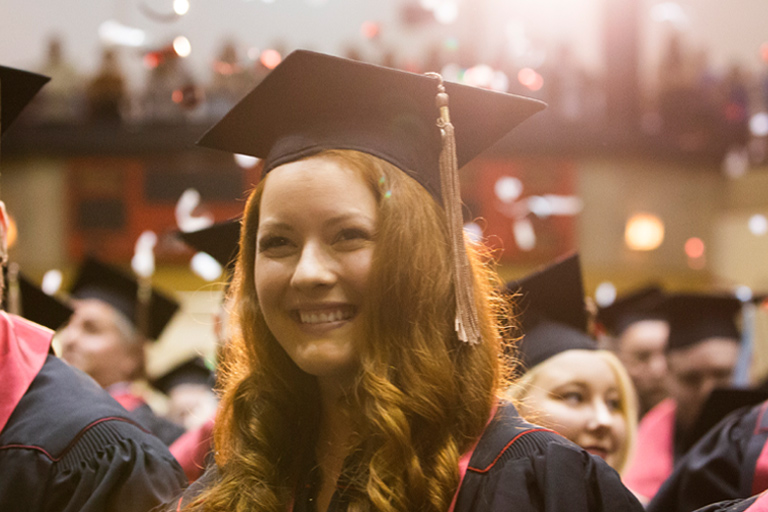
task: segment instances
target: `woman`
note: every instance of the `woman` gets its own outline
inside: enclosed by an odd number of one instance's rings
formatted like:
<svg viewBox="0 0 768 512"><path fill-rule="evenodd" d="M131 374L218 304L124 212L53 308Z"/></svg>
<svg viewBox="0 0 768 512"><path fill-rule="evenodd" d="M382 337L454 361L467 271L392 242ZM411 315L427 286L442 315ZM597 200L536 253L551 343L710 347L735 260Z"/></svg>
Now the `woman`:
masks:
<svg viewBox="0 0 768 512"><path fill-rule="evenodd" d="M264 158L265 177L247 200L233 288L235 333L224 358L222 406L215 425L216 465L174 506L186 510L355 511L540 510L641 510L609 468L565 440L524 423L511 406L498 402L497 393L503 384L501 338L497 324L505 306L479 247L464 245L455 169L542 106L518 97L446 84L456 125L465 127L457 136L458 162L452 160L452 125L434 103L440 80L303 51L292 54L200 141L205 145ZM444 138L434 123L439 114ZM509 442L524 433L527 442Z"/></svg>
<svg viewBox="0 0 768 512"><path fill-rule="evenodd" d="M518 294L522 312L521 325L524 335L518 351L520 378L510 387L509 395L519 406L521 414L528 420L553 429L589 452L602 458L620 474L627 465L633 448L637 425L637 403L633 386L626 370L616 356L609 351L598 350L595 341L587 335L588 317L585 305L580 264L578 254L573 254L507 287Z"/></svg>

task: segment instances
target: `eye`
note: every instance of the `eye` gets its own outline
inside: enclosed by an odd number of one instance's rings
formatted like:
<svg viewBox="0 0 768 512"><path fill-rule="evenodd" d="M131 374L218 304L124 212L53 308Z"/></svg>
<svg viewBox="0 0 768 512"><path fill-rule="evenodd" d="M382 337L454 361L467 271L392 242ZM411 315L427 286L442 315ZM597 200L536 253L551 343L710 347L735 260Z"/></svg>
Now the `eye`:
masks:
<svg viewBox="0 0 768 512"><path fill-rule="evenodd" d="M288 238L281 236L266 236L258 240L258 248L259 252L267 252L265 251L275 252L290 246L291 242Z"/></svg>
<svg viewBox="0 0 768 512"><path fill-rule="evenodd" d="M356 228L345 228L339 231L333 243L343 250L354 250L360 247L367 242L372 240L372 234L366 229L354 227Z"/></svg>
<svg viewBox="0 0 768 512"><path fill-rule="evenodd" d="M578 391L567 391L561 393L558 395L560 399L570 405L578 405L584 402L585 399L583 394Z"/></svg>
<svg viewBox="0 0 768 512"><path fill-rule="evenodd" d="M612 411L620 411L622 410L621 403L620 399L617 397L609 397L611 398L606 398L605 402L607 407Z"/></svg>

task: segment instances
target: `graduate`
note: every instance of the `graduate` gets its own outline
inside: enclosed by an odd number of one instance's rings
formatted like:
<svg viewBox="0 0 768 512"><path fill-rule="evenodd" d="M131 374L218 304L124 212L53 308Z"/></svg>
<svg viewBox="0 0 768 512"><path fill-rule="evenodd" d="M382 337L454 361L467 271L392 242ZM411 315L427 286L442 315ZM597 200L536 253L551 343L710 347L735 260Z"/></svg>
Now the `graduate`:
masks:
<svg viewBox="0 0 768 512"><path fill-rule="evenodd" d="M151 290L148 303L143 303L139 298L139 283L132 276L89 256L82 264L70 289L71 304L75 312L57 337L61 347L61 358L74 367L88 374L116 400L131 413L133 418L163 441L166 445L170 445L184 432L184 428L155 414L142 396L134 390L133 383L145 377L145 343L149 340L156 340L179 307L174 300L155 290Z"/></svg>
<svg viewBox="0 0 768 512"><path fill-rule="evenodd" d="M736 322L742 303L733 296L704 294L673 294L667 300L665 306L670 327L667 351L669 397L648 412L640 423L637 442L637 455L624 477L628 486L649 499L655 495L661 485L671 474L674 466L689 449L695 440L691 434L706 401L713 389L730 385L740 348L740 335Z"/></svg>
<svg viewBox="0 0 768 512"><path fill-rule="evenodd" d="M215 426L216 464L170 507L175 510L378 511L634 511L642 508L608 464L557 434L525 422L511 404L500 398L506 385L500 324L507 318L500 283L478 244L464 242L457 170L544 106L536 100L443 82L438 75L418 75L302 50L292 53L199 141L204 146L264 158L264 176L246 204L232 292L232 328L221 367L223 395Z"/></svg>
<svg viewBox="0 0 768 512"><path fill-rule="evenodd" d="M643 416L652 408L667 396L666 383L667 373L666 348L670 329L662 307L665 295L658 286L649 286L632 292L618 298L610 305L599 309L595 320L610 340L609 345L626 369L632 379L639 400L639 417Z"/></svg>
<svg viewBox="0 0 768 512"><path fill-rule="evenodd" d="M0 510L19 512L47 511L114 512L145 512L157 504L165 502L187 484L182 471L167 449L158 439L144 431L116 402L89 377L58 359L51 350L52 330L28 319L44 321L50 326L59 326L68 309L16 275L10 275L9 286L18 287L8 294L8 303L27 318L0 310L0 376L3 388L0 400ZM0 66L0 133L4 133L14 118L48 79L38 75ZM0 260L5 263L8 226L4 204L0 200ZM0 271L0 293L4 287L3 275Z"/></svg>
<svg viewBox="0 0 768 512"><path fill-rule="evenodd" d="M518 281L507 284L507 288L518 297L523 337L518 350L520 378L510 386L510 395L519 405L521 414L529 421L553 429L589 452L602 458L619 473L625 469L632 455L637 426L637 405L630 377L614 354L606 350L599 350L596 341L587 334L588 317L585 305L581 271L578 254L574 254Z"/></svg>

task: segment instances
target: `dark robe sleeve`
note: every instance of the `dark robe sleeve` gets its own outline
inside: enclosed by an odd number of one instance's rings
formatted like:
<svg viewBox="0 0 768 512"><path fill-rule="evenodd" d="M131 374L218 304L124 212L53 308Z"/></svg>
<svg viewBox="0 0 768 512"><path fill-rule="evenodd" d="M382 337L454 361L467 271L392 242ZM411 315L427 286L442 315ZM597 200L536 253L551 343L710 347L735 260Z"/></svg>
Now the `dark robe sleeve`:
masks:
<svg viewBox="0 0 768 512"><path fill-rule="evenodd" d="M677 464L672 474L665 482L648 505L647 510L651 512L690 512L712 503L736 499L745 499L751 495L751 485L753 472L746 469L747 448L752 437L758 412L758 408L742 408L729 415L702 438Z"/></svg>
<svg viewBox="0 0 768 512"><path fill-rule="evenodd" d="M642 505L622 483L618 474L601 459L590 454L555 433L513 420L519 424L500 428L491 428L478 445L474 454L458 495L455 512L584 512L643 511ZM484 443L486 437L492 438Z"/></svg>
<svg viewBox="0 0 768 512"><path fill-rule="evenodd" d="M695 511L696 512L745 512L749 511L751 506L756 503L757 497L753 497L743 500L729 500L708 505ZM756 512L760 512L760 508L754 511Z"/></svg>

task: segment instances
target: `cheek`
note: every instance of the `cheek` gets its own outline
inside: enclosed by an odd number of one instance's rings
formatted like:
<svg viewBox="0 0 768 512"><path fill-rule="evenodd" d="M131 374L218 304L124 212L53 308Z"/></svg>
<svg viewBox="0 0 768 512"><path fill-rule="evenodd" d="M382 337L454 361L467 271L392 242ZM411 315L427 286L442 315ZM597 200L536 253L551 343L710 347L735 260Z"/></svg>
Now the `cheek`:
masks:
<svg viewBox="0 0 768 512"><path fill-rule="evenodd" d="M576 440L581 431L585 430L585 421L579 410L560 400L546 398L540 402L539 409L542 420L546 425L572 441Z"/></svg>

